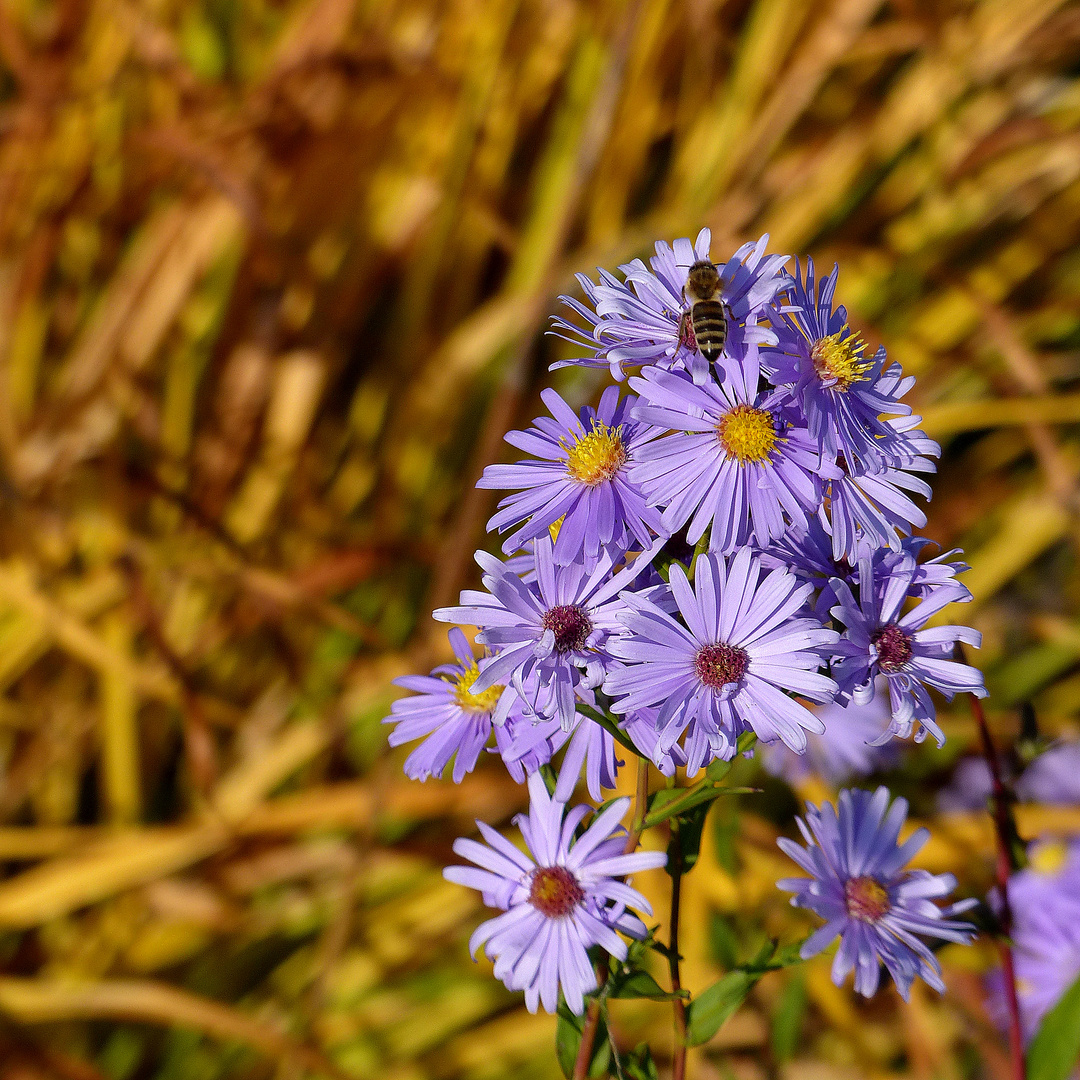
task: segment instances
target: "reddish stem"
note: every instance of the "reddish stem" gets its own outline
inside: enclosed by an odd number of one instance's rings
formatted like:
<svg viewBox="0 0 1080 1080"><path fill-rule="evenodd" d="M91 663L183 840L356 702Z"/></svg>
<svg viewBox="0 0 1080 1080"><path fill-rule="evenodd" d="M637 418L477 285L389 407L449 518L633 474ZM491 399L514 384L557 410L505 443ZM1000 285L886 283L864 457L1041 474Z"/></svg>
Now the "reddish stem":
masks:
<svg viewBox="0 0 1080 1080"><path fill-rule="evenodd" d="M599 996L594 996L588 1003L581 1041L573 1072L573 1080L586 1080L598 1029L601 1009ZM603 987L608 973L606 961L602 961L597 965L598 986Z"/></svg>
<svg viewBox="0 0 1080 1080"><path fill-rule="evenodd" d="M984 753L991 775L996 843L995 875L1001 899L1000 934L997 943L1002 965L1009 1018L1008 1032L1013 1080L1026 1080L1026 1066L1013 954L1010 942L1013 928L1013 915L1008 886L1014 866L1012 843L1016 830L1010 808L1010 795L1003 780L1000 764L981 701L972 695L970 699L972 713L979 731Z"/></svg>

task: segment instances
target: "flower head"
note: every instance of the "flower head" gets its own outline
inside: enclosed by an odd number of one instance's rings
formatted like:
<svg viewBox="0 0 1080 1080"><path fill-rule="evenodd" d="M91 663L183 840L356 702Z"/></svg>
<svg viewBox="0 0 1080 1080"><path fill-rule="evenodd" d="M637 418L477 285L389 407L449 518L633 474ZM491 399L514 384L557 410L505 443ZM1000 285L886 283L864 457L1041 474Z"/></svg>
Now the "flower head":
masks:
<svg viewBox="0 0 1080 1080"><path fill-rule="evenodd" d="M817 516L831 535L833 558L853 562L863 554L885 548L897 551L903 550L904 538L913 528L927 525L926 515L905 492L912 492L929 500L932 492L928 484L911 473L915 471L932 472L936 466L924 455L905 459L904 468L885 467L879 472L853 474L843 470L829 476L825 491L828 500L822 502Z"/></svg>
<svg viewBox="0 0 1080 1080"><path fill-rule="evenodd" d="M1080 805L1080 743L1058 743L1049 748L1037 757L1024 772L1016 786L1017 793L1022 800L1050 805Z"/></svg>
<svg viewBox="0 0 1080 1080"><path fill-rule="evenodd" d="M848 583L834 578L833 586L838 602L831 613L847 627L836 649L832 669L844 697L858 703L869 699L876 675L887 679L893 721L881 739L909 736L915 729L917 742L932 733L940 746L945 743L927 687L932 687L951 699L957 692L968 692L982 698L987 693L979 670L951 658L957 640L979 647L981 635L973 629L957 625L926 627L927 620L951 603L970 599L970 593L956 581L933 586L922 600L905 612L904 608L917 574L917 565L909 555L886 566L866 556L860 560L857 602Z"/></svg>
<svg viewBox="0 0 1080 1080"><path fill-rule="evenodd" d="M574 365L609 368L613 377L622 380L624 365L655 364L665 368L684 367L692 372L695 382L703 382L709 367L701 353L680 337L680 319L684 309L683 289L692 263L709 258L710 230L702 229L692 246L688 239L677 239L672 247L660 241L648 267L639 259L620 267L626 277L624 282L602 269L598 285L582 274L577 278L591 307L567 296L559 298L588 324L589 329L560 318L553 319L555 329L573 343L588 347L588 356L553 364L552 368ZM725 352L730 357L742 358L749 346L777 342L764 311L786 280L779 274L788 256L764 256L768 237L764 235L758 242L742 245L726 263L718 265L722 286L722 300L730 313Z"/></svg>
<svg viewBox="0 0 1080 1080"><path fill-rule="evenodd" d="M984 757L967 756L961 759L956 765L949 783L937 792L936 803L938 812L943 814L964 812L974 810L985 811L993 791L992 775Z"/></svg>
<svg viewBox="0 0 1080 1080"><path fill-rule="evenodd" d="M512 739L499 749L509 769L517 762L537 757L547 761L565 745L565 750L554 795L559 801L567 802L572 797L583 769L590 796L598 801L602 798L602 789L615 787L618 769L625 763L616 756L615 740L609 732L580 712L576 712L568 729L556 718L518 725ZM582 694L590 704L594 697L586 691Z"/></svg>
<svg viewBox="0 0 1080 1080"><path fill-rule="evenodd" d="M783 837L777 843L811 877L781 879L777 887L794 893L791 904L812 910L827 922L806 940L801 951L804 960L824 950L838 935L841 941L832 966L832 981L839 986L854 967L856 991L870 998L877 990L882 962L906 1001L916 974L940 992L944 990L939 963L921 938L928 937L963 943L970 941L974 930L965 922L952 918L976 905L973 899L942 908L934 900L946 897L956 887L953 875L903 869L930 836L921 828L902 844L897 841L907 814L907 802L900 797L891 804L888 789L880 787L874 792L846 789L839 794L838 809L825 802L820 809L808 804L805 818L796 819L807 848Z"/></svg>
<svg viewBox="0 0 1080 1080"><path fill-rule="evenodd" d="M561 567L554 562L551 538L543 535L534 541L535 581L525 582L502 562L481 550L474 557L485 572L482 581L487 591L464 590L461 596L462 606L435 610L435 619L475 625L482 629L476 640L496 651L469 690L476 695L501 682L512 686L527 715L540 719L558 718L568 730L574 720L576 691L599 686L610 661L605 646L611 633L621 628L614 617L621 604L611 598L638 573L632 565L613 576L611 558L605 554L591 570L580 561ZM642 556L650 560L655 551Z"/></svg>
<svg viewBox="0 0 1080 1080"><path fill-rule="evenodd" d="M820 488L815 476L818 461L804 431L789 426L770 398L757 393L758 369L756 350L752 350L742 365L726 367L724 381L696 385L684 374L649 369L629 383L642 397L633 414L644 422L668 429L669 433L643 447L631 475L645 493L651 505L664 505L663 528L669 535L688 523L687 538L692 545L710 528L710 551L727 554L750 542L762 546L783 536L791 521L799 521L820 504Z"/></svg>
<svg viewBox="0 0 1080 1080"><path fill-rule="evenodd" d="M440 777L450 759L454 759L453 779L456 784L473 769L492 732L493 718L505 698L505 712L514 700L514 692L494 683L476 693L471 688L491 659L476 660L464 634L455 627L449 631L449 639L458 663L437 666L429 676L407 676L393 680L395 685L414 691L416 695L399 699L391 705L391 715L383 722L398 724L387 740L392 747L419 739L424 739L405 761L404 772L412 779L426 780L429 776Z"/></svg>
<svg viewBox="0 0 1080 1080"><path fill-rule="evenodd" d="M891 431L881 418L882 414L910 414L910 408L898 401L915 380L901 380L899 365L891 365L884 379L886 356L884 348L867 357L862 338L848 327L845 307L832 308L839 267L815 285L814 261L807 258L805 279L796 260L795 276L787 279L777 345L763 353L770 380L803 412L809 432L824 459L834 461L840 454L854 467L877 469L887 462L881 450Z"/></svg>
<svg viewBox="0 0 1080 1080"><path fill-rule="evenodd" d="M1029 1041L1035 1034L1045 1016L1080 975L1080 841L1044 840L1029 846L1028 865L1010 878L1008 888L1013 917L1012 942L1021 1024L1025 1040ZM998 971L988 981L990 1013L1005 1027L1008 1017L1003 978ZM991 904L1000 904L1000 899L991 894Z"/></svg>
<svg viewBox="0 0 1080 1080"><path fill-rule="evenodd" d="M825 729L819 734L808 731L806 751L798 755L779 742L762 747L762 763L767 772L783 778L792 784L798 784L812 774L819 776L831 785L836 786L856 777L862 777L893 766L897 757L894 747L878 745L881 736L891 719L887 690L884 679L879 679L875 695L864 705L828 703L813 711Z"/></svg>
<svg viewBox="0 0 1080 1080"><path fill-rule="evenodd" d="M508 432L505 440L535 456L512 465L489 465L477 487L520 490L502 500L488 527L500 531L519 526L505 541L502 549L509 556L531 539L549 532L555 534L554 559L558 565L567 565L584 554L587 562L594 565L605 548L621 555L634 540L647 547L660 527L659 512L647 506L641 491L628 477L636 450L657 433L629 416L635 397L619 398L618 387L608 387L595 410L587 407L576 414L552 388L540 394L553 416L537 418L530 430Z"/></svg>
<svg viewBox="0 0 1080 1080"><path fill-rule="evenodd" d="M484 944L486 956L495 961L494 973L511 990L524 990L527 1006L533 1013L541 1003L548 1012L556 1011L560 989L568 1007L576 1014L584 1012L584 996L598 985L586 950L597 945L616 958L625 961L628 947L616 931L641 939L647 931L639 918L627 910L629 905L651 915L651 908L643 896L620 879L626 875L666 864L664 852L624 853L625 837L618 823L630 805L629 798L618 799L594 817L588 828L575 841L575 831L592 808L580 805L565 815L565 803L549 796L541 776L537 772L529 779L530 813L515 817L529 851L524 853L484 823L477 823L487 846L471 839L457 839L453 850L475 867L453 866L443 871L446 879L481 891L487 904L505 912L479 926L470 939L471 952Z"/></svg>
<svg viewBox="0 0 1080 1080"><path fill-rule="evenodd" d="M610 670L603 689L618 700L611 708L620 715L657 706L658 754L664 754L686 731L685 750L688 774L695 774L709 758L732 758L739 734L751 728L764 742L779 739L799 753L806 747L806 731L822 731L822 722L785 690L821 702L831 699L836 684L817 671L822 662L819 650L836 642L837 634L801 613L811 588L783 569L762 575L760 561L744 548L730 560L704 555L696 561L693 588L679 563L671 566L669 594L683 620L681 624L667 609L671 605L625 592L626 611L618 617L628 633L610 641L609 652L623 664Z"/></svg>

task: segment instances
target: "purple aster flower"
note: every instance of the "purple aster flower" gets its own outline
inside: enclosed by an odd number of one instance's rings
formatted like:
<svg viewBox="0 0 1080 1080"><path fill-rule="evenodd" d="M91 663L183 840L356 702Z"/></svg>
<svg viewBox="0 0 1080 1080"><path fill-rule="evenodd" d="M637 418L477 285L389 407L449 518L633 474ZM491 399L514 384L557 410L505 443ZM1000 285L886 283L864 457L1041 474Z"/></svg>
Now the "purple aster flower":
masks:
<svg viewBox="0 0 1080 1080"><path fill-rule="evenodd" d="M783 536L769 544L761 553L762 564L766 569L785 568L813 586L816 593L814 612L823 623L829 622L831 608L837 603L831 580L839 578L853 584L858 579L855 567L844 559L833 557L831 537L816 515L793 522Z"/></svg>
<svg viewBox="0 0 1080 1080"><path fill-rule="evenodd" d="M936 802L938 813L956 813L986 809L993 790L991 771L984 758L969 756L961 759L956 766L951 780L948 785L938 792Z"/></svg>
<svg viewBox="0 0 1080 1080"><path fill-rule="evenodd" d="M710 757L732 758L739 734L751 728L765 742L780 739L799 753L806 747L806 731L821 732L822 722L785 690L824 703L836 689L832 680L818 672L821 662L820 650L835 643L839 635L800 613L812 589L784 569L762 574L760 561L744 547L730 560L702 555L696 562L693 589L680 565L672 564L669 588L685 626L654 601L628 593L621 594L628 609L618 616L628 633L609 642L609 652L626 666L612 668L604 684L605 692L619 699L611 708L620 715L657 706L658 753L666 753L684 731L687 774L694 775Z"/></svg>
<svg viewBox="0 0 1080 1080"><path fill-rule="evenodd" d="M1024 772L1016 786L1017 795L1024 801L1063 806L1080 805L1080 743L1059 743L1049 748L1033 761Z"/></svg>
<svg viewBox="0 0 1080 1080"><path fill-rule="evenodd" d="M789 520L798 521L820 505L820 487L815 477L818 458L804 430L788 426L769 398L757 394L758 369L757 350L752 348L743 364L726 366L724 382L695 385L687 375L650 368L629 383L642 397L633 414L642 421L669 429L670 433L642 447L630 477L642 487L651 505L665 505L662 521L665 533L673 533L688 523L687 541L694 545L711 526L710 550L726 554L750 542L763 546L785 534Z"/></svg>
<svg viewBox="0 0 1080 1080"><path fill-rule="evenodd" d="M793 523L784 536L770 544L760 555L765 568L785 567L813 585L818 594L814 609L824 623L828 621L830 611L837 601L832 585L832 578L840 578L854 590L858 583L858 561L849 562L846 556L834 557L831 537L817 517L810 517L803 521ZM886 575L909 558L918 561L909 587L909 597L923 599L938 585L949 584L958 589L958 598L971 599L968 590L956 580L957 575L969 569L966 563L952 560L960 551L953 549L918 563L919 557L926 548L937 545L923 537L900 537L898 550L877 551L873 554L881 575Z"/></svg>
<svg viewBox="0 0 1080 1080"><path fill-rule="evenodd" d="M838 601L831 613L847 627L836 649L832 669L844 698L860 703L869 699L876 675L887 678L893 719L882 740L895 736L906 738L916 728L916 742L932 733L940 746L945 743L927 687L932 687L951 699L957 692L968 692L980 697L987 696L981 671L951 658L957 640L979 647L982 636L972 628L955 625L925 627L930 618L951 603L967 600L971 595L958 583L936 585L923 600L904 612L917 568L913 559L905 557L886 574L874 573L878 569L867 555L860 562L858 603L847 583L835 578L833 585Z"/></svg>
<svg viewBox="0 0 1080 1080"><path fill-rule="evenodd" d="M604 554L592 569L579 562L566 566L555 565L551 537L543 536L534 539L535 581L526 582L496 558L480 550L474 558L485 572L482 581L487 591L466 590L461 593L462 606L435 610L434 619L477 625L482 631L476 639L496 652L469 690L476 695L499 683L512 685L527 715L540 719L558 718L567 729L573 724L577 688L590 689L601 684L609 659L605 645L611 633L621 629L614 616L623 605L613 597L640 572L634 563L613 577L610 557ZM651 560L656 551L651 550L639 557Z"/></svg>
<svg viewBox="0 0 1080 1080"><path fill-rule="evenodd" d="M709 366L700 352L680 338L680 318L685 308L683 289L692 263L709 258L710 230L703 229L692 246L688 239L677 239L672 248L660 241L648 268L639 258L621 268L626 282L601 269L599 285L582 274L576 277L591 307L567 296L559 298L589 325L587 329L559 317L552 324L566 339L589 350L588 356L553 364L551 369L566 366L608 367L616 381L624 378L623 365L688 366L697 382L703 382ZM768 236L744 245L724 264L718 266L722 285L722 299L730 313L725 353L731 357L742 357L750 345L775 344L777 339L764 312L786 279L779 274L789 256L764 256Z"/></svg>
<svg viewBox="0 0 1080 1080"><path fill-rule="evenodd" d="M566 745L555 794L558 801L567 802L572 797L583 768L589 793L594 800L601 801L603 788L610 789L615 787L618 769L623 763L616 755L615 739L608 731L581 713L576 713L568 729L556 718L518 726L513 737L501 751L508 768L517 761L546 753L546 761ZM592 704L592 695L587 693L588 703Z"/></svg>
<svg viewBox="0 0 1080 1080"><path fill-rule="evenodd" d="M969 565L952 557L961 554L960 549L952 549L919 562L920 556L927 547L938 547L936 543L924 537L902 537L899 551L882 552L881 563L885 573L890 573L909 556L917 562L909 589L909 596L922 599L931 594L937 586L947 585L960 588L967 600L971 595L967 588L956 580L958 575L970 569Z"/></svg>
<svg viewBox="0 0 1080 1080"><path fill-rule="evenodd" d="M533 719L524 715L519 702L515 703L504 723L494 725L495 748L488 748L490 753L498 753L511 777L520 784L541 766L550 762L555 749L549 740L533 741L529 738L536 725ZM529 739L528 745L522 745L525 739Z"/></svg>
<svg viewBox="0 0 1080 1080"><path fill-rule="evenodd" d="M782 295L784 304L778 345L762 354L771 379L802 412L811 435L824 459L832 462L840 455L854 467L876 470L886 463L880 447L891 433L880 414L910 414L910 408L899 401L915 380L902 378L899 365L893 364L886 370L886 353L882 346L871 358L864 355L865 346L859 335L849 329L845 307L832 308L839 267L819 283L816 296L813 259L807 259L805 280L801 276L799 262Z"/></svg>
<svg viewBox="0 0 1080 1080"><path fill-rule="evenodd" d="M929 500L933 492L927 483L901 468L885 468L879 473L855 475L845 473L831 478L827 487L828 512L821 503L818 516L831 533L833 558L854 561L864 553L882 548L902 550L902 536L926 525L926 515L904 491L914 492ZM907 468L933 472L934 464L921 456L908 463Z"/></svg>
<svg viewBox="0 0 1080 1080"><path fill-rule="evenodd" d="M762 563L768 568L784 567L789 569L799 577L813 584L815 589L827 590L833 577L849 578L854 575L855 566L842 558L833 558L831 536L815 515L793 523L783 536L770 543L761 553Z"/></svg>
<svg viewBox="0 0 1080 1080"><path fill-rule="evenodd" d="M659 433L630 418L629 411L636 399L629 396L620 401L618 387L607 387L596 410L586 407L576 414L552 388L540 394L554 418L538 417L529 430L508 432L506 441L536 457L511 464L489 465L477 486L498 489L520 489L500 502L498 511L488 523L488 529L501 531L520 525L503 543L503 552L510 556L527 541L557 528L553 557L558 565L569 565L584 553L589 564L595 564L603 549L613 550L616 557L629 547L633 538L647 548L660 528L660 513L646 505L643 494L628 476L637 448Z"/></svg>
<svg viewBox="0 0 1080 1080"><path fill-rule="evenodd" d="M1010 877L1009 893L1014 922L1011 936L1021 1023L1025 1041L1030 1041L1038 1030L1042 1020L1080 975L1080 841L1042 840L1028 847L1028 866ZM1004 1030L1008 1027L1008 1015L1003 978L999 970L987 980L989 1012ZM993 893L990 898L991 905L999 906Z"/></svg>
<svg viewBox="0 0 1080 1080"><path fill-rule="evenodd" d="M661 733L657 726L658 708L645 708L623 715L620 724L640 754L648 758L664 776L674 776L678 767L684 767L687 762L684 748L677 743L671 745L665 750L661 750L660 743Z"/></svg>
<svg viewBox="0 0 1080 1080"><path fill-rule="evenodd" d="M1074 897L1062 900L1059 905L1043 909L1032 909L1013 931L1013 953L1022 1030L1026 1041L1030 1041L1038 1030L1043 1018L1080 976L1080 904ZM1004 1007L1004 987L999 977L997 992L1001 1003L995 1011L1005 1027L1007 1012Z"/></svg>
<svg viewBox="0 0 1080 1080"><path fill-rule="evenodd" d="M387 740L392 747L419 739L424 741L405 759L404 772L412 779L426 780L430 776L440 777L448 762L454 757L453 779L456 784L472 770L492 731L493 717L504 699L507 711L516 696L504 686L491 684L477 693L469 690L492 659L475 660L470 645L461 630L453 627L448 636L458 663L437 666L429 676L407 676L393 680L395 684L418 695L399 699L391 705L391 715L383 722L398 724Z"/></svg>
<svg viewBox="0 0 1080 1080"><path fill-rule="evenodd" d="M1080 838L1042 837L1029 844L1026 851L1027 865L1009 878L1009 895L1014 909L1014 917L1024 918L1033 909L1043 909L1063 903L1071 905L1080 904ZM999 904L995 889L989 900L996 908Z"/></svg>
<svg viewBox="0 0 1080 1080"><path fill-rule="evenodd" d="M838 987L855 968L855 990L868 998L877 991L882 962L906 1001L916 974L940 992L944 990L939 964L921 937L968 943L975 935L970 925L953 917L976 905L974 898L941 908L934 900L946 897L956 886L954 875L903 869L930 836L926 829L919 829L903 844L896 843L909 808L901 797L890 804L890 794L884 786L874 792L846 789L839 794L838 813L831 803L807 807L806 817L796 819L807 848L783 837L777 841L784 852L812 877L781 879L777 887L794 893L791 905L811 910L827 921L802 945L801 956L808 959L824 950L839 934L841 942L832 966L832 980Z"/></svg>
<svg viewBox="0 0 1080 1080"><path fill-rule="evenodd" d="M527 855L483 822L476 822L488 846L463 837L455 842L453 851L476 866L453 866L443 870L446 879L482 892L486 905L502 909L504 913L480 925L469 940L470 952L485 944L485 954L495 962L494 973L510 990L524 990L528 1009L534 1013L541 1002L548 1013L556 1010L560 988L568 1007L578 1015L584 1011L584 995L596 989L598 983L586 950L596 945L621 961L627 958L627 946L615 930L637 939L645 938L646 927L627 907L632 906L649 915L652 910L643 896L619 878L640 871L665 865L664 852L624 853L625 835L618 823L632 801L621 797L595 816L587 829L575 840L575 832L592 807L578 806L564 817L565 803L549 796L540 774L529 777L530 813L514 818L528 846Z"/></svg>
<svg viewBox="0 0 1080 1080"><path fill-rule="evenodd" d="M880 738L891 718L885 681L879 677L876 694L864 705L828 703L813 711L825 728L820 734L808 733L805 754L796 754L779 742L762 747L762 763L766 771L794 785L799 784L811 775L816 775L835 787L854 777L862 777L893 766L897 758L895 747L878 745Z"/></svg>

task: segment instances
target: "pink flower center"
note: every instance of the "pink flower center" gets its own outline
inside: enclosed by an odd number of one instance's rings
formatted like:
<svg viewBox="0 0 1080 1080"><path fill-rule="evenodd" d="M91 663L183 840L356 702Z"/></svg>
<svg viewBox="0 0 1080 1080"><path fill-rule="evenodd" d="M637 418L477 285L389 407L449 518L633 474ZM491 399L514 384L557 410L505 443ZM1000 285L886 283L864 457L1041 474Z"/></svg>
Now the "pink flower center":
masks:
<svg viewBox="0 0 1080 1080"><path fill-rule="evenodd" d="M882 671L889 673L898 672L910 660L913 654L910 637L903 632L896 624L890 623L877 632L871 639L877 653L879 665Z"/></svg>
<svg viewBox="0 0 1080 1080"><path fill-rule="evenodd" d="M873 877L861 876L847 880L844 887L845 900L848 913L852 918L869 923L878 921L890 908L889 895L884 886Z"/></svg>
<svg viewBox="0 0 1080 1080"><path fill-rule="evenodd" d="M567 915L584 900L585 894L572 872L562 866L540 867L533 873L529 896L529 903L542 914L549 918L559 918Z"/></svg>
<svg viewBox="0 0 1080 1080"><path fill-rule="evenodd" d="M694 665L695 673L704 684L715 689L719 689L726 685L738 682L745 673L748 663L748 655L744 649L724 643L703 646L695 656Z"/></svg>
<svg viewBox="0 0 1080 1080"><path fill-rule="evenodd" d="M551 630L555 638L555 649L559 654L583 649L592 630L592 624L584 610L576 605L559 605L549 609L543 616L541 625L546 630Z"/></svg>

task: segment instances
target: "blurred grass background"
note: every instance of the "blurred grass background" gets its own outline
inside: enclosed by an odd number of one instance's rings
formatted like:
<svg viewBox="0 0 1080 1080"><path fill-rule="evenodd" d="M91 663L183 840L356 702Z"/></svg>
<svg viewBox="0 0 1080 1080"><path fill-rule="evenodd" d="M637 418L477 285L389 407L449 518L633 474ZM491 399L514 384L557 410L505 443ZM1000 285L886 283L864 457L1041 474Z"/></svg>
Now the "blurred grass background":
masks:
<svg viewBox="0 0 1080 1080"><path fill-rule="evenodd" d="M531 1016L465 952L479 901L440 877L452 840L478 816L504 823L525 800L495 760L460 785L407 782L381 728L396 674L427 668L445 649L426 612L469 583L492 497L470 487L484 464L504 456L501 434L535 415L538 388L551 382L579 403L599 389L596 373L545 371L565 346L541 334L572 274L650 254L652 243L712 227L714 258L769 230L773 248L842 262L840 292L856 326L919 377L915 404L945 448L927 535L968 551L993 722L1003 741L1016 733L1016 705L1033 700L1044 733L1076 735L1080 700L1080 249L1080 5L1051 0L0 0L0 990L0 1079L11 1080L555 1077L551 1018ZM689 1064L694 1078L1003 1077L1005 1052L983 1009L979 976L993 955L980 947L943 953L950 993L856 1004L819 963L765 978L745 1008ZM792 792L773 782L735 818L718 804L701 863L685 884L684 983L698 991L770 933L792 936L805 926L773 884L787 868L773 841L796 807ZM922 865L957 872L963 893L983 893L991 881L989 818L975 813L938 818ZM947 749L915 748L890 781L922 816L973 733L961 702L946 718ZM619 1002L614 1021L625 1046L650 1038L663 1068L671 1021L664 1006ZM1080 831L1076 811L1023 807L1023 830ZM644 882L664 922L663 878Z"/></svg>

